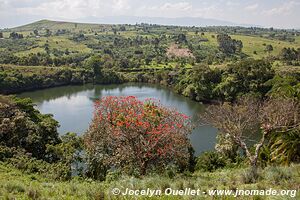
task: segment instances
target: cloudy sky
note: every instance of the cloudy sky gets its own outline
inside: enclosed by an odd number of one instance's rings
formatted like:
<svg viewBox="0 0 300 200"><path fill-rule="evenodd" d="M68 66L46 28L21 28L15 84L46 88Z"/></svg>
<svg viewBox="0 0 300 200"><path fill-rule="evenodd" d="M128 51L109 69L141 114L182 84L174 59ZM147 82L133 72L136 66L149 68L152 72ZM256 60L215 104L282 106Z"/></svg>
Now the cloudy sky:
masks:
<svg viewBox="0 0 300 200"><path fill-rule="evenodd" d="M300 0L0 0L0 28L11 27L42 19L78 21L85 19L86 23L91 19L99 18L107 16L137 16L177 18L178 17L197 17L217 19L242 24L253 24L267 27L286 28L300 28Z"/></svg>

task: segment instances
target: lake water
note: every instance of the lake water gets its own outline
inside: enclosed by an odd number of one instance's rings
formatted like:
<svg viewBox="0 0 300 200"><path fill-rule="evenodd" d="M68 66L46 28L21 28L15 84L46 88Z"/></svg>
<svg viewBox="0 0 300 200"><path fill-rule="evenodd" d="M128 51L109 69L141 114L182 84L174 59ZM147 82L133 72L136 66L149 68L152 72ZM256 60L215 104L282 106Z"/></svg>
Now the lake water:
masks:
<svg viewBox="0 0 300 200"><path fill-rule="evenodd" d="M176 108L181 112L196 119L197 115L204 111L204 106L201 104L179 95L173 92L169 89L158 85L144 84L132 83L134 84L104 85L96 85L66 86L40 90L29 92L27 92L17 95L21 97L30 97L36 105L37 108L44 114L53 114L54 118L59 122L60 126L58 130L61 135L67 132L74 132L81 135L87 130L92 119L95 99L96 99L106 96L135 96L142 100L148 98L154 98L159 100L163 105ZM216 129L210 126L202 126L195 129L190 137L193 146L197 155L203 151L213 150L216 139Z"/></svg>

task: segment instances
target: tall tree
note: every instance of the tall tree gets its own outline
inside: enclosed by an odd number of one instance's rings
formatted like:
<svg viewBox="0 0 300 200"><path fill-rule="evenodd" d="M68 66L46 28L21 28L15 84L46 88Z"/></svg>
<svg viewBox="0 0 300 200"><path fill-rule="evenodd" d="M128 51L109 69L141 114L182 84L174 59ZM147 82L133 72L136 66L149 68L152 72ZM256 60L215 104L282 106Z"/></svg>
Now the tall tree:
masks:
<svg viewBox="0 0 300 200"><path fill-rule="evenodd" d="M244 152L247 158L249 159L253 175L257 175L257 164L259 155L262 147L265 143L268 137L276 133L280 133L284 134L289 131L296 130L300 131L300 110L299 103L292 99L275 99L267 100L262 103L254 99L248 98L244 98L235 103L231 104L229 103L225 103L218 105L212 105L208 107L205 113L202 117L203 120L210 123L218 129L220 134L241 148ZM258 134L261 137L258 139L256 144L253 145L254 151L250 151L251 147L249 144L253 143Z"/></svg>

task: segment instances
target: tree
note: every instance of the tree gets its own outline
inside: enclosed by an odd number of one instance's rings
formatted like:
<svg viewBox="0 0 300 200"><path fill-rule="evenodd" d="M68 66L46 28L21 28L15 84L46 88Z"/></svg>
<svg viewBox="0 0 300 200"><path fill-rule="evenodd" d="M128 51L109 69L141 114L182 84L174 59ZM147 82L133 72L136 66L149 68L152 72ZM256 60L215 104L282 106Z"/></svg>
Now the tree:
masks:
<svg viewBox="0 0 300 200"><path fill-rule="evenodd" d="M268 137L270 137L276 133L280 133L284 134L289 131L300 130L300 110L299 103L292 99L272 99L262 102L249 98L242 98L236 103L231 104L229 103L225 103L218 105L212 105L208 107L205 113L202 117L204 121L208 122L218 129L219 133L225 138L241 148L250 162L251 170L254 176L257 176L257 163L260 152ZM253 141L258 134L261 138L253 145L254 151L251 151L250 141Z"/></svg>
<svg viewBox="0 0 300 200"><path fill-rule="evenodd" d="M36 29L33 31L34 35L38 36L39 34L38 30Z"/></svg>
<svg viewBox="0 0 300 200"><path fill-rule="evenodd" d="M271 90L267 93L267 95L273 98L278 98L282 97L289 98L296 98L300 99L300 84L296 77L292 76L285 76L283 77L279 75L275 75L274 78L268 81L267 84L272 86Z"/></svg>
<svg viewBox="0 0 300 200"><path fill-rule="evenodd" d="M126 31L126 27L123 25L118 29L121 31Z"/></svg>
<svg viewBox="0 0 300 200"><path fill-rule="evenodd" d="M230 65L227 71L222 77L222 81L215 89L216 93L224 99L228 101L232 101L238 96L250 93L257 94L260 96L264 96L270 89L270 85L266 84L266 82L274 77L274 70L272 69L272 65L268 62L264 60L245 59L232 65Z"/></svg>
<svg viewBox="0 0 300 200"><path fill-rule="evenodd" d="M46 37L47 37L51 36L52 32L48 29L46 29L46 34L45 32Z"/></svg>
<svg viewBox="0 0 300 200"><path fill-rule="evenodd" d="M176 42L186 44L187 43L187 39L185 34L179 34L178 36L177 34L176 41Z"/></svg>
<svg viewBox="0 0 300 200"><path fill-rule="evenodd" d="M89 58L86 63L86 67L92 69L94 74L95 79L97 80L102 78L102 62L103 64L101 57L99 56L93 56Z"/></svg>
<svg viewBox="0 0 300 200"><path fill-rule="evenodd" d="M243 45L241 41L239 40L232 39L229 35L225 34L219 34L218 36L217 34L217 39L219 46L220 51L228 55L243 51L242 50L243 46Z"/></svg>
<svg viewBox="0 0 300 200"><path fill-rule="evenodd" d="M3 38L3 34L4 33L0 32L0 38Z"/></svg>
<svg viewBox="0 0 300 200"><path fill-rule="evenodd" d="M249 134L257 133L259 125L259 120L258 122L260 105L257 101L248 99L241 99L238 103L232 104L228 103L224 103L219 105L212 105L208 107L206 111L202 117L204 121L208 122L218 129L219 133L226 137L232 142L240 147L244 151L252 166L254 171L256 171L257 160L259 151L261 147L261 141L252 155L246 142Z"/></svg>
<svg viewBox="0 0 300 200"><path fill-rule="evenodd" d="M298 162L300 159L300 152L299 148L300 140L300 105L299 100L292 98L282 98L272 99L265 101L262 107L261 122L261 128L265 136L269 136L269 141L268 145L271 151L271 160L280 163L288 164L293 161Z"/></svg>
<svg viewBox="0 0 300 200"><path fill-rule="evenodd" d="M273 51L273 46L269 44L269 45L266 46L265 51L269 53Z"/></svg>
<svg viewBox="0 0 300 200"><path fill-rule="evenodd" d="M215 70L211 69L208 65L201 64L203 65L197 65L193 67L193 72L191 77L192 81L192 82L195 86L196 99L199 101L203 101L212 99L213 97L213 89L217 83L221 82L221 74L219 70Z"/></svg>
<svg viewBox="0 0 300 200"><path fill-rule="evenodd" d="M167 165L172 164L183 168L187 166L189 161L189 150L191 146L188 136L191 132L191 124L189 118L173 109L165 108L157 102L152 100L141 101L132 96L124 97L118 97L111 96L103 98L96 102L95 107L94 117L88 131L84 136L84 140L90 163L94 173L93 176L97 178L103 176L97 174L98 166L106 170L112 167L119 169L131 174L135 171L139 174L143 175L152 170L162 171Z"/></svg>
<svg viewBox="0 0 300 200"><path fill-rule="evenodd" d="M10 148L20 148L24 149L28 153L30 153L33 157L44 160L49 161L51 157L51 155L47 153L47 145L55 145L61 142L57 132L58 122L53 119L51 115L45 115L41 114L34 108L32 103L30 99L22 99L3 96L0 95L0 144L6 146Z"/></svg>
<svg viewBox="0 0 300 200"><path fill-rule="evenodd" d="M296 50L293 48L283 48L280 53L280 55L279 55L282 60L289 62L296 60L297 60L298 56L297 54L298 54L297 50Z"/></svg>
<svg viewBox="0 0 300 200"><path fill-rule="evenodd" d="M10 34L9 38L14 39L22 39L23 38L23 34L15 33L17 32L14 32L10 33Z"/></svg>
<svg viewBox="0 0 300 200"><path fill-rule="evenodd" d="M49 45L48 43L45 43L44 48L47 54L50 54L50 50Z"/></svg>

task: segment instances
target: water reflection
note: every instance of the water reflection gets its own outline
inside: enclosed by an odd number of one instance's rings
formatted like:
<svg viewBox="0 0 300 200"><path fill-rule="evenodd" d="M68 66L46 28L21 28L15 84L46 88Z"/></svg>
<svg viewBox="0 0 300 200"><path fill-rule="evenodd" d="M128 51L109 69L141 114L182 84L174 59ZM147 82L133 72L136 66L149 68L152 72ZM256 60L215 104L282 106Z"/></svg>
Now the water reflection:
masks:
<svg viewBox="0 0 300 200"><path fill-rule="evenodd" d="M152 98L159 99L163 105L177 108L179 111L195 118L199 113L203 112L204 107L202 104L192 101L173 92L167 88L162 87L158 85L142 84L135 84L105 85L100 85L66 86L41 90L23 93L18 96L23 97L28 97L32 98L38 109L43 113L49 113L53 114L55 119L60 122L59 132L63 134L69 131L78 133L79 134L83 134L87 129L92 118L93 110L93 102L97 99L106 96L130 96L128 95L136 96L140 99L143 100L147 98ZM216 130L210 126L203 126L195 129L190 137L194 148L197 154L205 150L209 150L214 148Z"/></svg>

